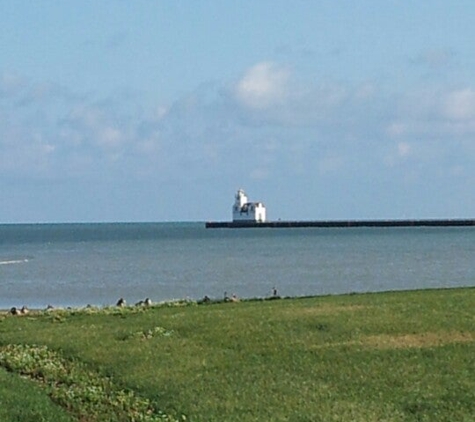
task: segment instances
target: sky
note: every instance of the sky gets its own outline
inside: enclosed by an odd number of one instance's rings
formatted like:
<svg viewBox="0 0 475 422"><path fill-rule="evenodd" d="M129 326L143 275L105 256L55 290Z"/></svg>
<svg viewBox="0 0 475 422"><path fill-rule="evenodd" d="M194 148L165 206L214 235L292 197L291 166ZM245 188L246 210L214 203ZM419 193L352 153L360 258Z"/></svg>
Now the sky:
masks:
<svg viewBox="0 0 475 422"><path fill-rule="evenodd" d="M446 1L372 0L218 0L62 0L22 1L0 0L0 219L1 223L219 221L230 220L235 191L243 187L251 201L264 202L269 220L397 219L418 218L475 218L475 3L471 0Z"/></svg>

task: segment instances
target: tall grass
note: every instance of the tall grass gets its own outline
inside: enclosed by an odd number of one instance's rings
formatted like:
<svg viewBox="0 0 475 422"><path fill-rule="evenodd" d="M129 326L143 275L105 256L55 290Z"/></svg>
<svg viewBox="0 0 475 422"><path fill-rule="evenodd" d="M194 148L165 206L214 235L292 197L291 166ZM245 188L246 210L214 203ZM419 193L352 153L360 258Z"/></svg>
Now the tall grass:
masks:
<svg viewBox="0 0 475 422"><path fill-rule="evenodd" d="M17 343L44 345L59 352L65 359L78 360L89 369L112 379L117 386L149 401L153 407L177 418L184 414L190 421L474 421L475 415L475 289L454 289L370 294L200 305L189 303L182 306L43 313L24 317L4 317L0 323L0 343L4 346Z"/></svg>

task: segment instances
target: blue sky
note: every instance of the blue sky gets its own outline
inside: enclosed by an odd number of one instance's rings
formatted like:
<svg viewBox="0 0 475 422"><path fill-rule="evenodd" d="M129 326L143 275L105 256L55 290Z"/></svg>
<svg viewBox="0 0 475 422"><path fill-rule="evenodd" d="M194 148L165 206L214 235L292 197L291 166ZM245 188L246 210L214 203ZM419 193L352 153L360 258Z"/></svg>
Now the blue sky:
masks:
<svg viewBox="0 0 475 422"><path fill-rule="evenodd" d="M266 203L269 219L475 218L475 53L475 4L471 1L306 1L216 1L104 0L98 1L44 0L40 2L0 0L0 222L179 221L230 220L234 192L242 186L250 199Z"/></svg>

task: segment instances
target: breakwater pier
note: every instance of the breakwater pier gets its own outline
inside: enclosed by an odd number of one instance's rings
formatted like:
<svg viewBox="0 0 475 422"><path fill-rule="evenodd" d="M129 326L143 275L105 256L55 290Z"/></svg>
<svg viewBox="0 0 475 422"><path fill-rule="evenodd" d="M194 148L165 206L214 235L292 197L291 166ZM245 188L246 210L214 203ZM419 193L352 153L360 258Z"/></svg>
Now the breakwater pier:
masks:
<svg viewBox="0 0 475 422"><path fill-rule="evenodd" d="M311 227L320 228L345 228L368 227L454 227L475 226L475 219L406 219L404 220L327 220L305 221L265 221L263 222L251 221L205 222L205 228L307 228Z"/></svg>

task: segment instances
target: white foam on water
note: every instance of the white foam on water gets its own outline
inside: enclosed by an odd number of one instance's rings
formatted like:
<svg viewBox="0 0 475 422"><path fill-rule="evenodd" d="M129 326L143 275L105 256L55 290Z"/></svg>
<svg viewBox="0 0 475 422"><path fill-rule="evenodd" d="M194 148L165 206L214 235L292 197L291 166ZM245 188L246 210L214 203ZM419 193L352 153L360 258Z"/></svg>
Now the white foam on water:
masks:
<svg viewBox="0 0 475 422"><path fill-rule="evenodd" d="M25 258L26 259L20 259L8 260L0 261L0 265L10 265L24 263L28 262L29 260Z"/></svg>

